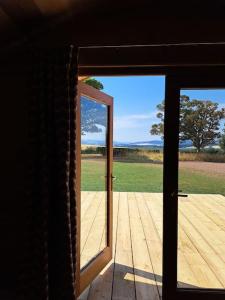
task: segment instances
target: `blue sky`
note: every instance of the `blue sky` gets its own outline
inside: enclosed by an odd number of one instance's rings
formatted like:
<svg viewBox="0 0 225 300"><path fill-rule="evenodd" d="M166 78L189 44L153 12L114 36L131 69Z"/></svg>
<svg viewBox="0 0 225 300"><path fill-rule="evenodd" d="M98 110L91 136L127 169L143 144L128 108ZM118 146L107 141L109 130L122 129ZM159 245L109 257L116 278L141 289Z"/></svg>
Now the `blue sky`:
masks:
<svg viewBox="0 0 225 300"><path fill-rule="evenodd" d="M132 76L128 77L94 77L103 83L104 87L104 92L110 95L114 98L114 141L125 142L147 141L153 139L160 139L160 137L150 135L149 130L152 124L158 121L156 117L156 105L164 99L165 95L165 78L162 76Z"/></svg>
<svg viewBox="0 0 225 300"><path fill-rule="evenodd" d="M125 142L148 141L154 139L160 139L160 137L150 135L149 130L152 124L159 121L156 117L157 110L156 109L156 105L162 101L165 97L165 76L125 76L121 77L94 77L103 83L104 87L104 92L110 95L114 98L114 141ZM206 99L218 102L221 107L225 107L225 90L186 90L181 93L196 99Z"/></svg>

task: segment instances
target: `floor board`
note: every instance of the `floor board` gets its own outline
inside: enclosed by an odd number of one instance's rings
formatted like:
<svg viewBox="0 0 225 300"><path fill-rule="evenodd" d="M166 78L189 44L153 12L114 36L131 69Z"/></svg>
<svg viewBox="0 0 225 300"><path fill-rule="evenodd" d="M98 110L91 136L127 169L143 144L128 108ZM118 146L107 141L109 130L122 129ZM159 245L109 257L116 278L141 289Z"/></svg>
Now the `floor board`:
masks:
<svg viewBox="0 0 225 300"><path fill-rule="evenodd" d="M113 258L110 262L78 299L81 300L123 300L127 299L134 300L160 300L162 293L162 213L163 206L161 193L135 193L115 192L113 203ZM218 195L193 195L179 199L178 258L178 286L189 288L225 288L225 197ZM83 260L91 258L91 253L100 251L104 246L105 241L104 218L104 197L102 192L84 192L82 196L83 201L81 214L82 218L81 230L83 240L81 241Z"/></svg>

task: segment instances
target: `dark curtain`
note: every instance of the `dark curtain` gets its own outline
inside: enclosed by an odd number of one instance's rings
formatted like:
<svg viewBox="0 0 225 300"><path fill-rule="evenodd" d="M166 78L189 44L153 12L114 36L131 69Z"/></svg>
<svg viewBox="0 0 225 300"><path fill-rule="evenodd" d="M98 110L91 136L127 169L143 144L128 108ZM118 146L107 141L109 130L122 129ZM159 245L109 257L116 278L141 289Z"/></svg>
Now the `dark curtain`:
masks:
<svg viewBox="0 0 225 300"><path fill-rule="evenodd" d="M75 239L76 233L76 197L75 193L76 171L75 153L76 125L77 62L77 48L71 46L58 49L32 50L30 86L32 94L29 104L30 108L29 115L29 144L30 154L28 167L26 216L27 220L26 251L20 277L20 288L19 293L22 299L31 300L75 300L75 276L76 262L75 255L76 243Z"/></svg>

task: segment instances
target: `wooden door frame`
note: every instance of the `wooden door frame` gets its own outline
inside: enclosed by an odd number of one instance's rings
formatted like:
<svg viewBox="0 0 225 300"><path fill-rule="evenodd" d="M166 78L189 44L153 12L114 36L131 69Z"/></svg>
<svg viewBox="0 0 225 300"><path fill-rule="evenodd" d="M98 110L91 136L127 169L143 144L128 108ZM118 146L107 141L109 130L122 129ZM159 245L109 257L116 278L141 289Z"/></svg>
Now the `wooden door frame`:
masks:
<svg viewBox="0 0 225 300"><path fill-rule="evenodd" d="M163 270L163 300L175 300L179 299L186 300L193 296L193 300L197 299L212 300L212 290L199 291L188 289L181 289L177 290L177 234L178 208L177 201L174 201L174 196L173 192L178 190L178 156L177 149L179 142L178 135L174 133L174 127L178 133L179 127L179 123L174 120L179 118L179 98L178 89L179 85L178 74L184 78L198 78L198 76L209 74L212 72L224 77L225 54L219 55L220 61L218 62L210 61L211 57L209 54L202 64L198 64L198 55L194 57L194 51L193 53L194 61L187 59L189 50L185 54L182 61L176 63L176 59L169 63L166 61L157 65L153 63L149 62L149 53L148 49L136 58L134 65L133 60L133 49L131 56L130 49L132 46L123 51L122 59L117 48L112 54L104 56L106 49L102 49L100 57L95 60L96 55L95 50L90 48L88 51L89 58L93 53L93 58L90 64L85 64L85 54L82 60L82 64L79 68L79 75L86 76L165 76L166 80L165 95L165 122L166 126L165 133L164 149L163 184L164 193L163 200L163 260L162 264ZM217 295L217 299L224 299L224 294L219 291L213 291L213 295ZM124 56L126 63L122 64ZM171 168L173 171L173 180L171 174ZM207 51L210 53L210 46Z"/></svg>
<svg viewBox="0 0 225 300"><path fill-rule="evenodd" d="M177 287L177 266L178 244L178 189L179 137L179 120L180 98L180 89L225 89L225 68L210 68L207 72L201 70L191 69L181 71L172 72L167 76L166 83L165 116L164 147L164 196L163 219L163 234L165 238L163 240L163 300L185 300L190 299L195 300L220 300L225 299L225 289L204 289L198 288L194 289L180 288ZM173 176L171 176L171 170L173 170Z"/></svg>
<svg viewBox="0 0 225 300"><path fill-rule="evenodd" d="M113 98L106 94L82 82L78 82L78 87L76 113L76 126L77 130L76 137L76 153L77 175L76 185L77 205L77 209L76 222L77 226L76 245L76 251L77 255L76 260L76 295L79 296L95 277L106 265L112 259L112 219L113 215L112 206L112 172L113 150ZM80 115L81 108L80 101L81 95L85 95L90 98L100 103L107 105L107 139L106 137L107 145L107 174L110 176L107 176L107 246L91 261L82 269L80 269L80 249L81 227L81 214L80 216L81 208L81 113Z"/></svg>

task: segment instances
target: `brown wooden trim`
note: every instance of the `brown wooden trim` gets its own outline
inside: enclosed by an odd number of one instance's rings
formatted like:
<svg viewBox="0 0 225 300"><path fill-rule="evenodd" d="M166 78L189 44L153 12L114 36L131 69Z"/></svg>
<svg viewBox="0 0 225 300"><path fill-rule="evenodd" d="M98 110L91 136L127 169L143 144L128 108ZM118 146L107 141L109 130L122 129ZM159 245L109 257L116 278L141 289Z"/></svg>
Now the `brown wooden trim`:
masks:
<svg viewBox="0 0 225 300"><path fill-rule="evenodd" d="M129 66L108 67L85 67L79 66L79 72L80 76L111 76L138 76L136 75L149 76L153 75L156 76L165 75L167 71L167 68L163 67L151 67L139 66L135 66L127 67Z"/></svg>
<svg viewBox="0 0 225 300"><path fill-rule="evenodd" d="M76 296L80 295L83 291L106 265L110 261L112 257L112 219L113 215L112 208L112 174L113 148L113 98L110 96L80 81L78 84L77 109L77 136L76 141L77 145L76 149L77 153L77 179L76 183L77 205L77 248L76 281ZM107 247L95 257L82 269L80 269L80 249L81 227L81 156L81 117L80 110L81 112L80 99L81 95L84 95L96 101L107 105L108 112L107 113L108 117L107 128Z"/></svg>
<svg viewBox="0 0 225 300"><path fill-rule="evenodd" d="M103 92L96 89L91 86L84 83L85 82L80 81L78 85L78 86L80 90L80 95L84 95L87 96L95 101L103 103L107 105L111 105L113 100L113 97L110 96Z"/></svg>
<svg viewBox="0 0 225 300"><path fill-rule="evenodd" d="M177 215L177 204L175 196L178 190L178 154L177 150L179 145L179 99L180 95L172 74L166 77L165 113L164 134L164 152L163 175L163 285L162 289L163 293L163 300L169 300L174 299L177 283L174 279L177 278L177 224L178 220Z"/></svg>
<svg viewBox="0 0 225 300"><path fill-rule="evenodd" d="M81 47L79 53L79 67L83 69L86 68L94 68L100 67L105 68L109 67L113 68L120 67L133 67L137 66L154 67L173 67L184 66L188 67L195 66L218 66L225 65L225 43L223 44L199 44L167 45L132 46L128 47Z"/></svg>
<svg viewBox="0 0 225 300"><path fill-rule="evenodd" d="M198 300L224 300L225 298L225 291L220 289L191 289L179 288L181 289L177 289L176 299L179 300L191 300L189 299Z"/></svg>
<svg viewBox="0 0 225 300"><path fill-rule="evenodd" d="M175 81L176 79L176 83L179 87L179 89L224 89L225 87L225 67L216 67L212 68L208 67L210 68L187 69L186 71L177 71Z"/></svg>
<svg viewBox="0 0 225 300"><path fill-rule="evenodd" d="M85 289L98 274L107 264L111 259L112 257L112 250L110 247L106 247L105 249L94 258L93 259L80 273L80 280L79 293L77 294L81 294Z"/></svg>
<svg viewBox="0 0 225 300"><path fill-rule="evenodd" d="M112 178L113 180L113 101L111 101L111 103L108 107L108 126L107 147L107 166L108 172L107 170L108 175L107 180L108 180L107 185L108 194L107 209L107 233L108 231L107 238L107 242L111 250L111 257L112 255L112 248L113 228L113 203L112 205L113 197L113 183Z"/></svg>
<svg viewBox="0 0 225 300"><path fill-rule="evenodd" d="M192 77L193 82L200 76L204 76L207 72L211 72L216 73L222 77L224 77L224 66L194 66L190 67L180 66L172 67L174 66L165 67L143 66L125 66L103 67L85 67L79 66L79 74L83 76L106 76L110 77L115 76L165 76L172 73L176 74L180 76L184 79L185 78ZM183 80L183 81L185 85L185 80ZM207 78L205 83L207 83Z"/></svg>
<svg viewBox="0 0 225 300"><path fill-rule="evenodd" d="M76 243L76 283L75 281L76 296L80 295L79 294L80 288L80 238L81 222L80 224L81 216L81 192L80 194L81 186L81 129L80 122L81 124L80 107L80 89L78 84L78 91L76 99L77 103L76 108L76 177L77 175L76 183L76 187L75 185L76 191L77 206L76 213L76 222L77 226Z"/></svg>

